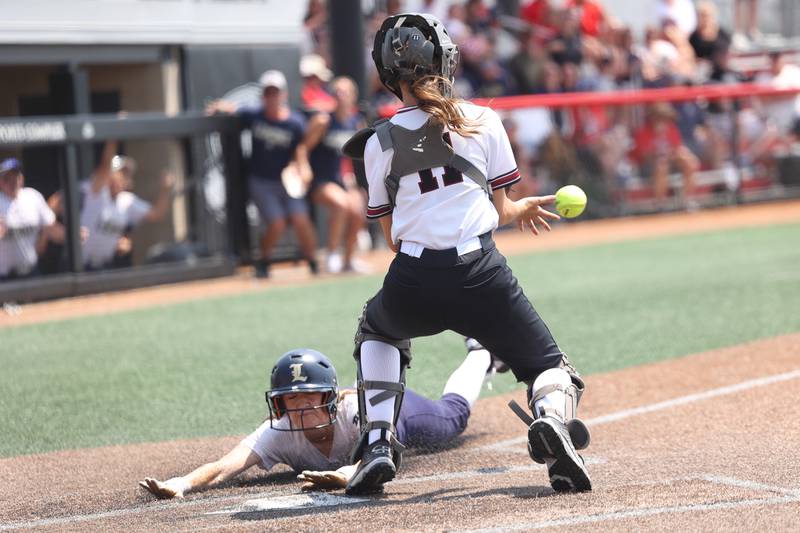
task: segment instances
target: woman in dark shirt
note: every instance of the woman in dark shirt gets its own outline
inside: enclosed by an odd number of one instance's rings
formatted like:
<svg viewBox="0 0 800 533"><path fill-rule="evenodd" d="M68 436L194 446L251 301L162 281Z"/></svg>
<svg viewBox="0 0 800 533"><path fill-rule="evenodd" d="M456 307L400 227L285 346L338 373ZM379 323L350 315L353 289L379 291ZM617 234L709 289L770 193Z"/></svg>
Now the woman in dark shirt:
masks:
<svg viewBox="0 0 800 533"><path fill-rule="evenodd" d="M328 210L327 271L332 272L363 270L353 259L359 231L363 228L366 214L364 193L357 185L352 173L342 173L342 145L363 126L364 121L357 108L357 87L349 77L339 77L331 83L337 106L332 114L320 113L312 116L309 122L309 131L306 140L313 177L309 196L315 204L324 205ZM339 249L344 236L343 254Z"/></svg>

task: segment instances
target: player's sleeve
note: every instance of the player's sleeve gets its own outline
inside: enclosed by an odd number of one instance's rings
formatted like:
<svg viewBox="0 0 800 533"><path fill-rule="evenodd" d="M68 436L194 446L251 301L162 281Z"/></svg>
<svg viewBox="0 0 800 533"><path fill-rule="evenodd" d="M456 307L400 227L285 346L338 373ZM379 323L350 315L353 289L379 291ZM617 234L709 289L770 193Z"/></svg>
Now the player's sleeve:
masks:
<svg viewBox="0 0 800 533"><path fill-rule="evenodd" d="M510 142L501 120L495 111L487 108L484 133L486 141L487 157L487 178L493 190L509 187L520 180L520 175Z"/></svg>
<svg viewBox="0 0 800 533"><path fill-rule="evenodd" d="M275 430L270 427L270 420L266 420L253 432L242 440L241 443L253 451L261 460L260 467L266 470L270 470L274 466L280 462L275 452L278 446L278 439Z"/></svg>
<svg viewBox="0 0 800 533"><path fill-rule="evenodd" d="M261 112L260 108L256 107L247 106L239 108L236 112L236 115L240 117L245 128L250 128L257 117Z"/></svg>
<svg viewBox="0 0 800 533"><path fill-rule="evenodd" d="M364 160L365 172L368 185L368 194L367 219L377 219L390 214L394 208L390 205L389 196L385 184L385 179L388 175L390 167L392 150L382 151L377 135L373 135L366 143L364 154Z"/></svg>
<svg viewBox="0 0 800 533"><path fill-rule="evenodd" d="M38 214L39 218L40 226L49 226L55 223L56 217L54 213L47 203L42 195L36 190L36 197Z"/></svg>
<svg viewBox="0 0 800 533"><path fill-rule="evenodd" d="M136 225L152 210L152 205L148 202L134 195L130 205L127 211L128 224L132 225Z"/></svg>

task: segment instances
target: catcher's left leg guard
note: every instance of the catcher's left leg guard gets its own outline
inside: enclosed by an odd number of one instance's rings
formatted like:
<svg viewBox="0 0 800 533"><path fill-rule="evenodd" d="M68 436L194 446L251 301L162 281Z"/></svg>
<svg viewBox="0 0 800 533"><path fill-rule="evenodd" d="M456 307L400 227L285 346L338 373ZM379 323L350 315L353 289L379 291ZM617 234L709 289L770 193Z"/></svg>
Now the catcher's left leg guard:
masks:
<svg viewBox="0 0 800 533"><path fill-rule="evenodd" d="M513 411L529 426L528 435L528 450L531 457L536 463L547 464L551 483L555 491L591 491L591 482L583 460L575 450L586 448L590 441L589 431L583 422L576 418L577 405L585 387L583 382L565 356L560 367L548 370L539 375L528 391L530 411L534 414L532 419L513 399L509 404Z"/></svg>
<svg viewBox="0 0 800 533"><path fill-rule="evenodd" d="M383 484L394 479L401 462L402 452L405 448L396 437L396 425L400 410L405 386L405 366L401 355L400 377L399 382L368 380L363 379L360 355L357 360L359 412L361 431L361 435L351 454L351 463L361 462L346 488L346 494L368 494L382 491ZM367 401L372 407L390 399L395 399L392 422L368 420ZM379 438L370 443L370 433L374 430L379 430ZM367 400L367 391L382 390ZM389 341L383 339L381 341L389 345ZM360 342L356 348L360 353ZM367 340L378 340L373 337Z"/></svg>

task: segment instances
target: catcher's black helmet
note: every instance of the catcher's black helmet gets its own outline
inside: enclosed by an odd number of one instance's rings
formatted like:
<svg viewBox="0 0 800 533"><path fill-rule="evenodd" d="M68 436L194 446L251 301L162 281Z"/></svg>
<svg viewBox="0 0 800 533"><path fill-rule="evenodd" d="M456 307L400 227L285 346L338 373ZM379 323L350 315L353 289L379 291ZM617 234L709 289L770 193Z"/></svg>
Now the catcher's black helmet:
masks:
<svg viewBox="0 0 800 533"><path fill-rule="evenodd" d="M399 84L401 80L412 81L426 75L439 75L452 82L458 62L458 49L456 44L452 42L442 23L434 16L428 14L406 13L386 18L375 36L372 53L372 57L377 69L381 82L401 100L402 94Z"/></svg>
<svg viewBox="0 0 800 533"><path fill-rule="evenodd" d="M325 409L329 416L329 422L313 427L318 428L336 423L336 414L338 394L338 385L336 371L330 359L320 352L312 349L303 348L289 351L279 358L272 370L271 377L271 388L265 394L270 413L271 422L279 419L290 411L302 411L318 409ZM323 392L323 398L320 405L313 407L301 409L287 409L282 399L283 395L305 392ZM273 429L293 431L300 431L311 428L303 426L294 428L290 420L289 428L279 428L271 423Z"/></svg>

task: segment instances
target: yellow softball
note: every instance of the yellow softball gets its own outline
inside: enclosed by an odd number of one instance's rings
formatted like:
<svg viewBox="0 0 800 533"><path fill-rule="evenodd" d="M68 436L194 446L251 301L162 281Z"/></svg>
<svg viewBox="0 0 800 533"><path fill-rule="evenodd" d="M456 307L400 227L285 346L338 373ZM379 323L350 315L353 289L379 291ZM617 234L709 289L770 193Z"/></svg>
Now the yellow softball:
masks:
<svg viewBox="0 0 800 533"><path fill-rule="evenodd" d="M566 218L574 218L580 215L585 209L587 201L587 197L584 191L579 187L575 185L566 185L558 190L556 193L555 209L560 215Z"/></svg>

